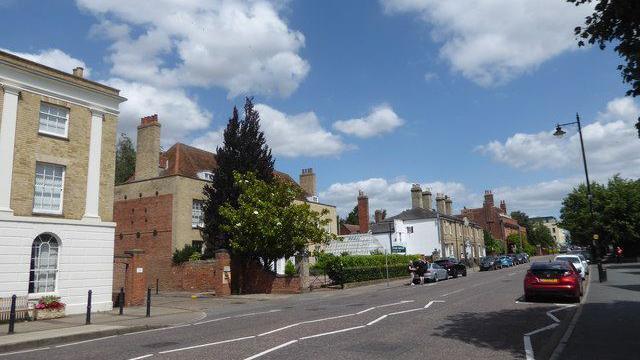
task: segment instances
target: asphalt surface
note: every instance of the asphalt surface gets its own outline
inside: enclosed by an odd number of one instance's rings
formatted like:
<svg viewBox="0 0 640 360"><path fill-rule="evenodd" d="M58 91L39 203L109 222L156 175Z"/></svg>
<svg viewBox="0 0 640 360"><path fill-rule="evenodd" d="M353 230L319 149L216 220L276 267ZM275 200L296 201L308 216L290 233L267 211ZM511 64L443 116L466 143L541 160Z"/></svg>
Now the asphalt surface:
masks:
<svg viewBox="0 0 640 360"><path fill-rule="evenodd" d="M549 303L521 303L523 278L528 264L500 270L469 274L469 276L411 288L403 282L395 282L345 290L315 292L289 298L250 304L228 311L221 309L212 310L207 317L195 323L178 325L174 327L24 351L12 354L0 354L0 359L255 359L385 359L396 358L411 359L438 358L475 359L480 358L503 359L526 358L524 335L545 327L552 327L530 335L530 358L540 359L549 358L577 305Z"/></svg>

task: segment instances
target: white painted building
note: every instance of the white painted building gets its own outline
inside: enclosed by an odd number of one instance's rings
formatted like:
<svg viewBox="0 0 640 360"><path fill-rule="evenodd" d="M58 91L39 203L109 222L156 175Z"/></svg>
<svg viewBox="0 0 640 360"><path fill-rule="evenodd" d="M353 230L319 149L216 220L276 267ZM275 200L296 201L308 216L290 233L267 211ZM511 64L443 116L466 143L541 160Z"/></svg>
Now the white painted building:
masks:
<svg viewBox="0 0 640 360"><path fill-rule="evenodd" d="M85 311L88 289L93 291L93 311L104 311L112 309L113 253L115 223L111 222L113 211L113 195L116 129L119 104L125 100L116 89L84 79L82 68L75 68L72 75L0 51L0 190L0 298L26 295L34 303L46 295L58 295L66 306L66 314L81 313Z"/></svg>
<svg viewBox="0 0 640 360"><path fill-rule="evenodd" d="M431 255L436 251L441 254L442 248L438 233L438 225L437 218L433 211L421 208L414 208L403 212L396 216L386 219L379 223L375 223L371 225L371 230L372 234L384 248L387 252L397 253Z"/></svg>

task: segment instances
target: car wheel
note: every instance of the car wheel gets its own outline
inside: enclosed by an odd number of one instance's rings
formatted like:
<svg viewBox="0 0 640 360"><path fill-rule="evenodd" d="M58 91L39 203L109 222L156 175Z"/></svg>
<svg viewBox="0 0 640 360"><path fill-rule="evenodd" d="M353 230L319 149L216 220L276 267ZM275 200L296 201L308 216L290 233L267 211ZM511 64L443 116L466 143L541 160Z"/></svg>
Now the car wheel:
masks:
<svg viewBox="0 0 640 360"><path fill-rule="evenodd" d="M462 274L463 277L466 277L467 276L467 272L466 269L465 269Z"/></svg>
<svg viewBox="0 0 640 360"><path fill-rule="evenodd" d="M455 271L454 272L452 277L454 278L458 278L458 271L457 270Z"/></svg>
<svg viewBox="0 0 640 360"><path fill-rule="evenodd" d="M434 279L433 282L438 282L439 280L437 275L434 275Z"/></svg>
<svg viewBox="0 0 640 360"><path fill-rule="evenodd" d="M533 296L525 294L524 297L524 301L527 302L533 302L534 300Z"/></svg>

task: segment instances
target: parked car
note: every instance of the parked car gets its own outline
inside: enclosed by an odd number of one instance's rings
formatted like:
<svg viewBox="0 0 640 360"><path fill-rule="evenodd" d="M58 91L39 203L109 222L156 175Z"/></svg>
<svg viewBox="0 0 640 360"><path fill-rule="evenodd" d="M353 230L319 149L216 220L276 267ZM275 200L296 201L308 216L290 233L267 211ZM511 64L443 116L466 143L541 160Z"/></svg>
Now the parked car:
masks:
<svg viewBox="0 0 640 360"><path fill-rule="evenodd" d="M523 257L525 261L525 263L528 263L530 260L530 258L528 254L523 252L523 253L520 254L523 256Z"/></svg>
<svg viewBox="0 0 640 360"><path fill-rule="evenodd" d="M447 270L436 263L429 263L426 268L424 276L426 281L436 282L440 280L444 280L448 279L448 275L449 275Z"/></svg>
<svg viewBox="0 0 640 360"><path fill-rule="evenodd" d="M496 257L490 256L488 256L481 259L479 267L481 272L482 271L495 270L498 266L498 262Z"/></svg>
<svg viewBox="0 0 640 360"><path fill-rule="evenodd" d="M515 253L517 263L519 264L523 264L527 262L526 259L522 253L517 253L516 255Z"/></svg>
<svg viewBox="0 0 640 360"><path fill-rule="evenodd" d="M580 274L572 262L566 261L554 261L552 262L534 262L528 270L524 280L524 289L525 301L531 301L537 296L547 296L551 295L568 297L578 303L582 294L582 283Z"/></svg>
<svg viewBox="0 0 640 360"><path fill-rule="evenodd" d="M590 271L589 266L589 262L583 254L579 253L572 253L567 255L575 255L579 257L582 263L583 268L585 272L585 275L589 275Z"/></svg>
<svg viewBox="0 0 640 360"><path fill-rule="evenodd" d="M566 253L569 255L581 255L586 259L587 263L591 263L592 256L590 251L584 250L573 250Z"/></svg>
<svg viewBox="0 0 640 360"><path fill-rule="evenodd" d="M447 270L449 276L456 278L460 275L467 276L467 270L466 266L455 258L445 258L440 260L435 261L436 264Z"/></svg>
<svg viewBox="0 0 640 360"><path fill-rule="evenodd" d="M583 280L586 276L586 263L583 263L579 256L578 255L574 255L562 254L564 255L559 255L554 258L554 261L564 261L572 263L574 267L578 270Z"/></svg>
<svg viewBox="0 0 640 360"><path fill-rule="evenodd" d="M506 255L502 255L497 258L498 268L510 267L514 265L512 258Z"/></svg>
<svg viewBox="0 0 640 360"><path fill-rule="evenodd" d="M506 255L508 256L512 259L513 265L518 265L520 264L517 258L517 255L513 253L508 254Z"/></svg>

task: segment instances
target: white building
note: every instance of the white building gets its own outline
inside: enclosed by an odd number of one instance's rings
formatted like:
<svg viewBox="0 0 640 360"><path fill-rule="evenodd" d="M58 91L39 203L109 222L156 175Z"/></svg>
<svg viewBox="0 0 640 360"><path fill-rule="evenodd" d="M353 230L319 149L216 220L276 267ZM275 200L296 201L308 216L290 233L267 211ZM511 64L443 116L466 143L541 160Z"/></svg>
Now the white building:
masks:
<svg viewBox="0 0 640 360"><path fill-rule="evenodd" d="M85 312L88 289L93 291L93 311L105 311L112 309L113 253L115 223L112 223L116 129L119 104L127 99L120 96L118 90L83 78L83 68L75 68L72 75L0 51L0 186L0 299L13 295L28 296L33 303L45 295L60 296L68 314Z"/></svg>
<svg viewBox="0 0 640 360"><path fill-rule="evenodd" d="M538 222L542 224L548 228L554 240L558 246L567 246L567 239L569 238L568 231L563 229L558 226L558 222L556 218L552 216L548 216L544 217L536 217L529 219L533 222Z"/></svg>
<svg viewBox="0 0 640 360"><path fill-rule="evenodd" d="M442 254L442 249L441 242L439 238L437 217L434 211L422 208L415 208L405 211L395 216L386 219L382 222L371 224L371 230L372 234L384 248L387 251L392 253L415 254L431 255L435 252Z"/></svg>

